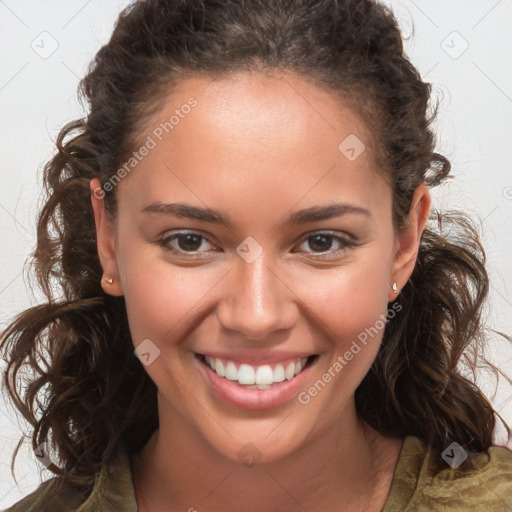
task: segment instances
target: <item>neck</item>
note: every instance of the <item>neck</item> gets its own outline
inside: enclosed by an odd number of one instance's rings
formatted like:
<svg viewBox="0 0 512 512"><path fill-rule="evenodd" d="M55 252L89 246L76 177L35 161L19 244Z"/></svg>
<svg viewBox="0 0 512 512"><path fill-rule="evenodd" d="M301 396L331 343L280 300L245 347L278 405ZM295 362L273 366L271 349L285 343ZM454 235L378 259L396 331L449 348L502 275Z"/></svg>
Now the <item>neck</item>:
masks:
<svg viewBox="0 0 512 512"><path fill-rule="evenodd" d="M209 445L189 425L185 425L176 411L160 412L160 428L141 451L132 458L134 481L139 510L143 512L156 512L173 510L221 512L235 512L243 508L245 512L272 511L307 511L334 510L341 506L348 511L371 510L380 511L385 504L402 442L385 438L358 418L352 400L345 407L336 421L332 423L300 449L277 461L253 465L229 459Z"/></svg>

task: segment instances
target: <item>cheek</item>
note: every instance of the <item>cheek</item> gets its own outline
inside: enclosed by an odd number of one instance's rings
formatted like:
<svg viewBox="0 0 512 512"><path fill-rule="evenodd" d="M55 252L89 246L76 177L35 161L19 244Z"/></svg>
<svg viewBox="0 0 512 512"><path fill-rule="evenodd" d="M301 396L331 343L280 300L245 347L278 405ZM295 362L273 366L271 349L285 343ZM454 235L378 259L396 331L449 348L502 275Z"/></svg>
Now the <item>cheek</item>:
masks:
<svg viewBox="0 0 512 512"><path fill-rule="evenodd" d="M155 248L129 244L120 251L119 267L131 333L135 346L147 337L160 346L171 344L174 339L178 340L187 330L187 318L192 318L212 286L206 275L207 271L191 267L187 268L174 266L160 257L155 259Z"/></svg>
<svg viewBox="0 0 512 512"><path fill-rule="evenodd" d="M341 349L350 344L350 340L355 339L368 328L374 327L380 331L382 327L381 316L386 313L388 301L389 283L389 270L381 261L377 262L368 261L363 264L354 265L325 275L319 274L300 281L302 286L300 296L307 297L307 305L313 314L322 324L328 339L332 340ZM310 286L313 281L316 286Z"/></svg>
<svg viewBox="0 0 512 512"><path fill-rule="evenodd" d="M323 345L326 357L319 373L319 378L301 392L298 398L300 403L308 407L312 415L317 415L324 426L330 424L343 408L345 403L353 394L370 369L378 353L386 324L388 307L387 299L389 275L384 271L381 264L367 265L354 267L345 273L340 272L322 280L322 284L308 288L308 305L310 309L309 322L316 321L317 331L322 333L329 346Z"/></svg>

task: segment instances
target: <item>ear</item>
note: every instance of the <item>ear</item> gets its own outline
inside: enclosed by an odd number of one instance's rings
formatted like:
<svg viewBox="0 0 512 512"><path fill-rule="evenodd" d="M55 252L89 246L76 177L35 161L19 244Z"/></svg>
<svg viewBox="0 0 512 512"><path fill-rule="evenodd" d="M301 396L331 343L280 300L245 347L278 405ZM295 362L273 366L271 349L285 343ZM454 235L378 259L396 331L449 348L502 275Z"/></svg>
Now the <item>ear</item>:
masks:
<svg viewBox="0 0 512 512"><path fill-rule="evenodd" d="M408 221L407 225L400 229L396 237L396 250L393 262L392 269L391 283L396 282L398 290L403 288L412 274L417 259L421 237L430 213L431 200L429 190L425 183L421 183L416 189L412 198ZM397 292L390 291L388 299L391 302L397 297Z"/></svg>
<svg viewBox="0 0 512 512"><path fill-rule="evenodd" d="M115 235L114 230L105 210L104 199L105 194L102 188L99 179L94 178L90 183L91 199L95 221L98 253L104 276L101 281L102 288L108 294L115 296L120 296L124 294L120 281L116 256ZM112 283L108 282L111 278Z"/></svg>

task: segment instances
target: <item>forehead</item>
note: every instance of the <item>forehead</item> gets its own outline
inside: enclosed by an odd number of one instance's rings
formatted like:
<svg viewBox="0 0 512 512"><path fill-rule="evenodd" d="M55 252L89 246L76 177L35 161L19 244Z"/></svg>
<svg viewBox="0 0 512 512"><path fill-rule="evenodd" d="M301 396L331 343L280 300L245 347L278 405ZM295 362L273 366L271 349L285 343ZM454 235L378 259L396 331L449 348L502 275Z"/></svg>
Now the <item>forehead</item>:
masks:
<svg viewBox="0 0 512 512"><path fill-rule="evenodd" d="M259 142L267 152L275 149L282 153L295 142L307 138L320 150L329 144L337 149L340 141L352 134L365 141L366 155L372 154L373 144L370 140L372 136L361 119L338 95L315 84L308 78L289 71L258 72L234 71L217 77L192 75L182 81L160 99L156 113L139 127L144 137L152 133L160 144L171 132L176 143L181 135L189 136L192 129L196 137L207 135L212 140L216 135L220 150L230 139L240 152ZM325 144L318 145L319 140L325 140Z"/></svg>
<svg viewBox="0 0 512 512"><path fill-rule="evenodd" d="M350 190L353 198L366 202L372 182L382 187L382 177L375 169L371 155L372 142L365 126L357 115L333 94L291 73L270 76L253 72L237 72L221 78L194 77L183 81L165 97L156 114L146 122L139 138L141 146L148 142L151 147L127 181L137 182L138 194L160 195L167 186L171 190L183 189L189 196L192 191L198 197L232 198L235 192L239 201L259 194L263 208L270 208L277 197L270 197L269 192L287 191L289 201L297 201L306 194L319 197L337 190Z"/></svg>

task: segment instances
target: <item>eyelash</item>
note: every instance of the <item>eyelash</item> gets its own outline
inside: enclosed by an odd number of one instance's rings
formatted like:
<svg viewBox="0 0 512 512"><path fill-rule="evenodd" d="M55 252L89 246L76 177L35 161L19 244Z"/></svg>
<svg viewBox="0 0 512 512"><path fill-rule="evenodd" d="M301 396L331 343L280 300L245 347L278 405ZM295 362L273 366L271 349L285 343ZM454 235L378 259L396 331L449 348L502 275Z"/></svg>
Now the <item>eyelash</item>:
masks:
<svg viewBox="0 0 512 512"><path fill-rule="evenodd" d="M348 239L331 233L326 231L318 231L320 232L315 232L302 239L300 245L308 240L322 235L337 241L342 247L336 251L328 252L313 253L314 257L320 259L331 257L355 248L357 244ZM171 247L168 246L172 241L188 235L196 235L201 239L211 243L206 236L194 231L186 231L177 233L164 237L157 241L158 246L159 245L169 252L188 255L193 259L202 259L202 256L191 256L193 254L198 252L196 251L191 251L189 252Z"/></svg>

